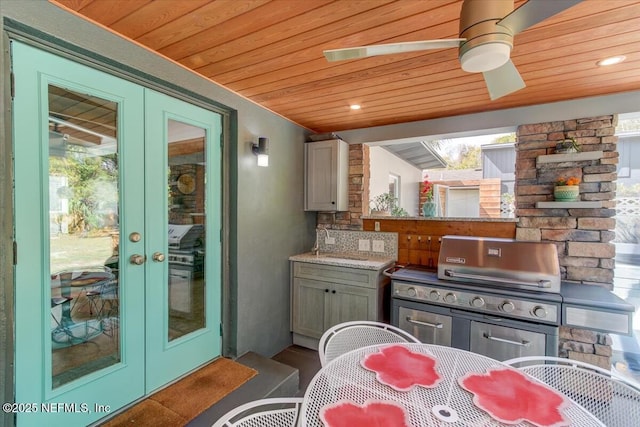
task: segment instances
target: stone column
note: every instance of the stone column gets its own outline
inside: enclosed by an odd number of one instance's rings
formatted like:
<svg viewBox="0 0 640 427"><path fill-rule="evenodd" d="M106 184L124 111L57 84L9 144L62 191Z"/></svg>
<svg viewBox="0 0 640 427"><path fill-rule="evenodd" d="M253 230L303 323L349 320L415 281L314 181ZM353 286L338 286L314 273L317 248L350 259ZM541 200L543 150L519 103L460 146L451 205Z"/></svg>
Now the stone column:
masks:
<svg viewBox="0 0 640 427"><path fill-rule="evenodd" d="M617 115L524 125L518 126L516 152L516 215L519 219L515 235L518 240L547 241L555 243L558 249L562 279L589 285L597 285L612 289L613 284L615 247L612 242L615 237L615 213L616 165L618 161L615 131ZM609 368L611 352L609 335L561 327L559 352L561 356L584 361ZM554 207L539 209L536 202L552 201L554 183L559 177L576 176L580 178L580 200L585 201L597 201L602 206L598 208L566 208ZM569 154L566 161L548 163L538 162L539 156L554 154L556 143L567 137L575 137L583 152L603 152L601 157L584 161L577 156Z"/></svg>

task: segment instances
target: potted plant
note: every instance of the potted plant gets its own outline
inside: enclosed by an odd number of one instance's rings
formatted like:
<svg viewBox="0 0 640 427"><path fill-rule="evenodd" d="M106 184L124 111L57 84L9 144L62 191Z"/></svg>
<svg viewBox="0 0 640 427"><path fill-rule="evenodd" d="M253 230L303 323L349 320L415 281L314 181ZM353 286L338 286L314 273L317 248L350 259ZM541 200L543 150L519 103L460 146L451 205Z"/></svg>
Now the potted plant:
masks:
<svg viewBox="0 0 640 427"><path fill-rule="evenodd" d="M390 216L393 209L397 204L397 199L392 194L387 192L388 193L383 193L377 196L370 201L371 207L371 215L378 216Z"/></svg>
<svg viewBox="0 0 640 427"><path fill-rule="evenodd" d="M557 201L577 201L579 197L579 187L580 179L577 177L573 177L565 178L563 177L558 179L555 183L554 192L554 199Z"/></svg>
<svg viewBox="0 0 640 427"><path fill-rule="evenodd" d="M434 201L434 184L428 180L428 174L424 180L422 184L423 188L422 193L426 199L422 207L423 217L434 217L436 213L436 205Z"/></svg>
<svg viewBox="0 0 640 427"><path fill-rule="evenodd" d="M555 152L559 154L562 153L575 153L581 151L581 147L577 142L576 138L572 137L566 137L564 140L557 143L556 146Z"/></svg>

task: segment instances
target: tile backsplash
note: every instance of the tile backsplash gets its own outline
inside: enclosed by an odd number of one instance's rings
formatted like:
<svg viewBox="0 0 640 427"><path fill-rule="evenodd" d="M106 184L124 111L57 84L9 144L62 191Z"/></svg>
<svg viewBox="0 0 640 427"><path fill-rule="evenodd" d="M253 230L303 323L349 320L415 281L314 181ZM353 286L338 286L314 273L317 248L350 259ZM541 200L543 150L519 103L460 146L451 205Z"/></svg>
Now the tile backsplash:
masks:
<svg viewBox="0 0 640 427"><path fill-rule="evenodd" d="M398 234L389 232L352 231L328 229L326 232L324 229L316 229L320 252L351 253L365 254L369 256L382 256L397 259L398 251ZM335 244L326 244L327 231L329 238L335 238ZM366 246L369 250L364 250Z"/></svg>

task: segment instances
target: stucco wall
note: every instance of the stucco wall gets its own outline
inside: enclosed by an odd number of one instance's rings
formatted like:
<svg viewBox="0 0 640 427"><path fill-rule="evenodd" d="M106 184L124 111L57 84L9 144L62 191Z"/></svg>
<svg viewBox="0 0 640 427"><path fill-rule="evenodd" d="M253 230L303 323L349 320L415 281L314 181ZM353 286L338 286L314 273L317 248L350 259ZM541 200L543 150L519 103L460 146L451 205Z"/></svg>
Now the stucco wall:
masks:
<svg viewBox="0 0 640 427"><path fill-rule="evenodd" d="M401 190L400 203L400 207L404 208L411 216L418 216L419 211L418 206L418 200L416 190L419 186L422 176L421 170L392 154L383 147L370 147L370 192L371 198L383 193L388 192L389 186L389 174L400 176L400 186Z"/></svg>

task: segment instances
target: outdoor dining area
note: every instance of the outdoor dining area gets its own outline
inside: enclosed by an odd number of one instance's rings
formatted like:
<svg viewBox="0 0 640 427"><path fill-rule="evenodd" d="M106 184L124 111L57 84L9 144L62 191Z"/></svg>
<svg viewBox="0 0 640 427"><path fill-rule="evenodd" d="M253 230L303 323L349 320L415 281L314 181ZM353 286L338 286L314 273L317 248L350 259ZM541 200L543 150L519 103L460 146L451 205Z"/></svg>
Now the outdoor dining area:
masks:
<svg viewBox="0 0 640 427"><path fill-rule="evenodd" d="M536 426L540 427L581 426L634 426L640 418L640 389L638 385L611 372L582 362L547 356L519 358L501 361L456 348L420 343L416 338L393 326L377 322L359 321L339 324L326 331L319 342L320 369L310 383L303 397L271 398L254 401L233 409L219 419L212 427L269 426L367 427L478 426Z"/></svg>
<svg viewBox="0 0 640 427"><path fill-rule="evenodd" d="M52 346L56 349L85 342L103 333L108 334L112 333L113 325L109 322L117 313L118 298L116 276L109 267L101 266L97 267L86 267L82 269L57 272L51 275L51 292Z"/></svg>

